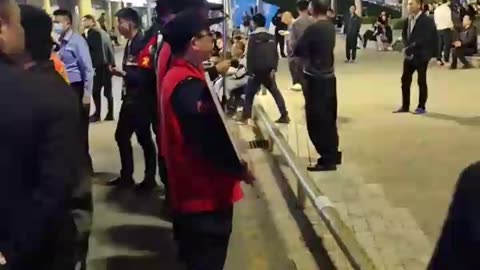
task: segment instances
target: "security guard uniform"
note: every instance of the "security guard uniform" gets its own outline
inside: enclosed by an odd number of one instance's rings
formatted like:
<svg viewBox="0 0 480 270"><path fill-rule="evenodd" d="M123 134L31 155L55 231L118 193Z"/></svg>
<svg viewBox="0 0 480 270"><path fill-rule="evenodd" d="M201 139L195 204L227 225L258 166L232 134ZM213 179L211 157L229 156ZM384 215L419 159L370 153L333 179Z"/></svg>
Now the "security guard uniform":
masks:
<svg viewBox="0 0 480 270"><path fill-rule="evenodd" d="M119 148L122 168L120 178L110 183L115 184L124 184L131 185L134 183L133 178L134 166L131 139L134 132L136 134L138 142L142 147L144 152L145 166L145 177L142 185L152 187L156 186L155 178L156 168L156 151L151 132L151 124L155 109L155 85L151 80L146 72L140 67L141 63L140 53L145 46L143 33L139 32L133 39L128 42L124 52L123 65L123 70L127 73L124 78L123 97L123 102L121 107L119 119L115 136Z"/></svg>

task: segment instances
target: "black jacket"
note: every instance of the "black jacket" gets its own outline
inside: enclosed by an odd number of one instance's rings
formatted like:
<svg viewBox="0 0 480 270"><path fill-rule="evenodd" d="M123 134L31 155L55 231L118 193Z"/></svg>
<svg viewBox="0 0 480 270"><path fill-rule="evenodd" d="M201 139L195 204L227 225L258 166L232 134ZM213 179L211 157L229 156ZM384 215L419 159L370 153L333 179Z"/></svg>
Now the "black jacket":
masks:
<svg viewBox="0 0 480 270"><path fill-rule="evenodd" d="M0 143L0 210L2 214L0 225L0 250L5 256L8 262L8 269L16 270L39 269L72 269L65 266L54 267L54 262L61 239L64 253L72 246L67 244L73 236L71 229L73 222L71 214L73 187L82 180L82 155L80 133L79 102L73 91L62 91L65 84L59 80L20 71L9 65L5 56L0 55L0 116L0 130L2 130L2 139Z"/></svg>
<svg viewBox="0 0 480 270"><path fill-rule="evenodd" d="M478 50L477 45L477 38L478 40L477 34L477 30L475 26L471 25L468 29L464 29L459 35L459 39L461 42L463 47L473 54L476 54Z"/></svg>
<svg viewBox="0 0 480 270"><path fill-rule="evenodd" d="M409 35L408 31L409 24L409 20L405 19L403 28L402 33L402 38L404 45L406 55L411 56L413 55L413 60L418 62L422 62L429 61L432 57L436 55L437 47L437 33L435 24L433 20L429 17L422 13L417 19L413 29Z"/></svg>
<svg viewBox="0 0 480 270"><path fill-rule="evenodd" d="M274 35L270 34L265 28L258 28L251 33L248 41L247 48L247 68L248 72L252 74L260 72L269 72L272 70L277 70L279 61L277 52L276 48L276 44Z"/></svg>
<svg viewBox="0 0 480 270"><path fill-rule="evenodd" d="M103 44L101 35L99 31L93 28L92 28L87 31L87 34L83 34L83 36L86 40L88 44L92 60L92 64L94 68L100 67L106 64L103 49Z"/></svg>
<svg viewBox="0 0 480 270"><path fill-rule="evenodd" d="M356 42L356 40L358 37L360 31L361 25L361 19L358 15L354 14L352 17L352 14L348 20L348 25L346 24L345 26L347 30L346 35L347 35L347 39L350 40L354 39Z"/></svg>
<svg viewBox="0 0 480 270"><path fill-rule="evenodd" d="M460 176L449 208L448 215L444 223L443 228L430 263L427 270L469 270L480 269L480 260L477 258L480 253L480 217L479 213L480 205L480 163L476 162L464 170Z"/></svg>

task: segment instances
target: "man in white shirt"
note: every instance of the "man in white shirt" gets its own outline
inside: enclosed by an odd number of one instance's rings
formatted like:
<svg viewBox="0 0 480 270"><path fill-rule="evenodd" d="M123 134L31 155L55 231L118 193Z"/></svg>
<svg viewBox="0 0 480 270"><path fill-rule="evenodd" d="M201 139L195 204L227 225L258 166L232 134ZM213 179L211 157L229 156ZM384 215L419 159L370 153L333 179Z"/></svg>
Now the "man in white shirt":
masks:
<svg viewBox="0 0 480 270"><path fill-rule="evenodd" d="M439 48L437 56L437 61L439 65L444 65L445 62L449 62L451 45L452 43L452 30L454 26L452 19L452 12L449 5L448 0L442 0L442 4L438 7L436 9L434 13L434 19L438 33L439 38L438 42ZM442 53L443 51L443 56L444 62L442 61Z"/></svg>

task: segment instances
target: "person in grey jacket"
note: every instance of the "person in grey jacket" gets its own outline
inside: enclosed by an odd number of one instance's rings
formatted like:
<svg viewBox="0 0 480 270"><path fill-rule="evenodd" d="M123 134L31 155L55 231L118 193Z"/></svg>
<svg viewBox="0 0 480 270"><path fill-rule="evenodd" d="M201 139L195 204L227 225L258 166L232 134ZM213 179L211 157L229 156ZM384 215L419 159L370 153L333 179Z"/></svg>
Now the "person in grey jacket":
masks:
<svg viewBox="0 0 480 270"><path fill-rule="evenodd" d="M96 57L92 57L95 69L95 74L93 92L92 94L95 105L95 114L90 118L90 122L95 122L100 121L101 115L101 95L102 87L104 90L104 95L108 102L108 112L105 121L113 121L113 108L112 85L112 77L111 70L115 65L113 47L109 36L104 30L100 28L92 15L86 15L83 19L83 23L85 28L89 29L90 34L86 37L89 44L90 50L94 56ZM94 34L96 35L95 42L93 42L93 37L89 36Z"/></svg>
<svg viewBox="0 0 480 270"><path fill-rule="evenodd" d="M266 23L266 17L258 12L253 18L255 29L250 35L247 50L247 72L252 77L247 84L245 101L243 114L239 122L246 123L251 116L251 113L253 102L255 95L259 90L261 85L264 85L272 95L279 109L281 116L276 122L279 123L289 123L290 121L283 96L278 88L275 77L275 75L278 65L278 55L276 47L275 37L267 31L265 27Z"/></svg>
<svg viewBox="0 0 480 270"><path fill-rule="evenodd" d="M300 58L296 57L293 53L300 38L303 34L306 28L314 22L314 19L310 16L308 12L309 2L306 0L301 0L297 2L297 9L299 13L299 17L289 26L288 51L289 57L289 66L292 77L293 83L291 90L298 91L302 91L302 86L303 66Z"/></svg>

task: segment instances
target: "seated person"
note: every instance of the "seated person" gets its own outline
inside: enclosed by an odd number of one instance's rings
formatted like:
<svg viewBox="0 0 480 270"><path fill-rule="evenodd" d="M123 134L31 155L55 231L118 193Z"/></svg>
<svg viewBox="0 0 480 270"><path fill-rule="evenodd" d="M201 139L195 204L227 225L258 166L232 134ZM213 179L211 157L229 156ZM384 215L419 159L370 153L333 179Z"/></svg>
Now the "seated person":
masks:
<svg viewBox="0 0 480 270"><path fill-rule="evenodd" d="M223 95L223 80L225 80L225 96L227 103L233 103L237 104L241 98L240 97L243 93L243 89L247 83L248 79L246 68L246 62L245 51L246 47L245 43L239 41L234 44L232 48L232 65L228 71L225 77L218 80L214 83L214 88L221 99Z"/></svg>
<svg viewBox="0 0 480 270"><path fill-rule="evenodd" d="M363 36L363 45L366 49L368 41L377 41L377 50L390 50L393 39L393 33L392 29L389 25L387 15L381 15L371 29L366 31Z"/></svg>
<svg viewBox="0 0 480 270"><path fill-rule="evenodd" d="M464 57L473 55L477 53L477 31L476 27L472 24L472 20L470 15L465 15L463 19L463 30L459 33L457 41L453 42L454 48L452 54L452 62L451 69L457 69L457 63L459 58L462 63L464 68L467 69L472 67L472 64Z"/></svg>
<svg viewBox="0 0 480 270"><path fill-rule="evenodd" d="M391 27L387 24L382 24L378 27L381 29L381 33L376 36L377 46L378 51L390 51L392 50L393 34Z"/></svg>

